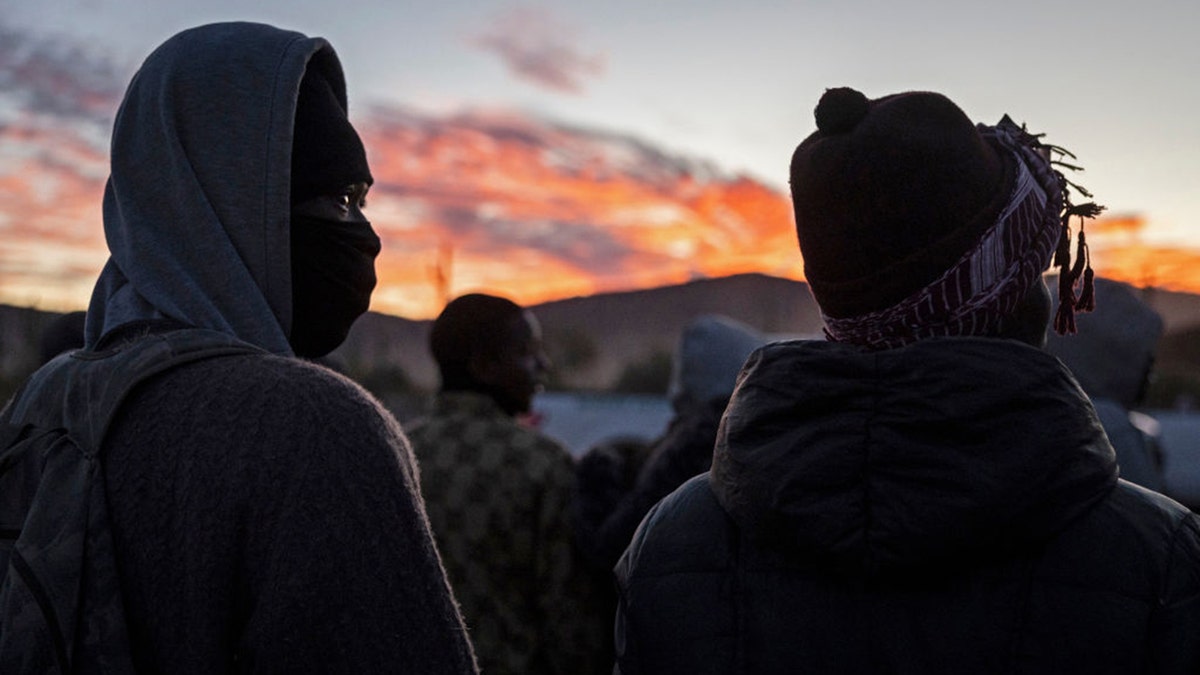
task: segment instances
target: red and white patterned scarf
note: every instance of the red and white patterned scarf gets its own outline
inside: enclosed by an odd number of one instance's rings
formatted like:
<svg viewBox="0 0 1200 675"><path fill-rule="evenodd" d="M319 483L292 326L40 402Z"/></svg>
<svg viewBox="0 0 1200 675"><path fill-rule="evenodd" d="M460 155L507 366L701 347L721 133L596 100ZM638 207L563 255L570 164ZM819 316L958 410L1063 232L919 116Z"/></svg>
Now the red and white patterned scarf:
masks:
<svg viewBox="0 0 1200 675"><path fill-rule="evenodd" d="M1017 174L1010 197L995 222L957 262L935 281L889 308L845 319L824 316L826 336L832 341L850 343L876 349L896 348L926 338L944 336L986 335L992 332L1003 318L1011 314L1048 267L1064 235L1065 180L1049 159L1049 151L1062 149L1044 145L1006 117L996 126L977 125L982 135L1003 151L1016 157Z"/></svg>

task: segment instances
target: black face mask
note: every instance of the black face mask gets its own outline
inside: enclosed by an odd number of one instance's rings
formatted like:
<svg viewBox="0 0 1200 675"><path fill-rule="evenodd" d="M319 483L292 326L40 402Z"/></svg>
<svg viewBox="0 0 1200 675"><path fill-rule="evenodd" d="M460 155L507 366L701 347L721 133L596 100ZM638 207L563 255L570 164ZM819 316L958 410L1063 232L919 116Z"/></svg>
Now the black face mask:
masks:
<svg viewBox="0 0 1200 675"><path fill-rule="evenodd" d="M381 249L380 241L368 222L351 223L304 216L293 216L291 222L292 299L293 313L290 343L297 356L316 358L327 354L343 342L355 320L368 309L371 294L376 284L374 261Z"/></svg>

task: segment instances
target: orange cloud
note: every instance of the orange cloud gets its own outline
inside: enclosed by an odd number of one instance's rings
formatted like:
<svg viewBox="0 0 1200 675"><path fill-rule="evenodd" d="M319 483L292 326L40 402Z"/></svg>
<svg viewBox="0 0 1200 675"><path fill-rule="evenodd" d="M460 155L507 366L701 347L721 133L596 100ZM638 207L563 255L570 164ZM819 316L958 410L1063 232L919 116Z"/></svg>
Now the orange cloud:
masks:
<svg viewBox="0 0 1200 675"><path fill-rule="evenodd" d="M1086 229L1090 236L1096 234L1104 236L1123 235L1136 235L1141 233L1146 229L1147 223L1145 218L1140 214L1128 213L1126 214L1110 214L1096 220L1087 222Z"/></svg>
<svg viewBox="0 0 1200 675"><path fill-rule="evenodd" d="M1092 244L1092 265L1097 275L1129 283L1141 287L1156 287L1180 292L1200 293L1200 248L1186 248L1130 244L1108 246Z"/></svg>
<svg viewBox="0 0 1200 675"><path fill-rule="evenodd" d="M554 125L514 115L478 114L438 119L377 110L362 127L376 178L368 210L388 248L397 247L401 259L422 261L402 274L410 281L423 279L428 288L402 300L394 294L379 302L405 302L405 314L428 316L439 308L428 304L440 279L431 272L443 248L453 249L452 264L446 272L452 295L485 286L526 304L588 293L679 283L696 277L762 271L798 278L800 265L787 197L748 178L724 176L705 163L666 155L633 138Z"/></svg>
<svg viewBox="0 0 1200 675"><path fill-rule="evenodd" d="M705 162L670 155L640 139L497 112L430 117L394 108L375 108L356 121L365 139L376 180L368 211L384 242L373 309L414 317L434 316L447 297L472 290L498 291L528 305L565 297L678 283L697 277L759 272L801 280L803 274L787 196L751 179L724 174ZM107 135L129 68L67 44L37 42L0 24L0 228L0 302L69 310L85 306L93 283L106 257L100 206L107 170ZM1153 228L1140 214L1116 214L1087 224L1096 273L1132 283L1200 293L1200 250L1144 245L1142 235ZM523 10L507 15L478 38L524 76L563 91L577 91L586 77L598 75L601 59L579 54L545 14Z"/></svg>
<svg viewBox="0 0 1200 675"><path fill-rule="evenodd" d="M669 155L636 138L558 125L520 115L485 112L438 119L392 109L374 109L358 122L367 146L376 182L368 199L368 213L384 241L373 310L413 317L433 317L448 297L475 290L498 292L527 305L573 296L680 283L693 279L755 271L800 280L803 276L788 196L749 178L724 174L705 162ZM107 166L106 152L87 132L69 124L50 125L30 120L0 128L0 301L62 309L83 307L105 257L100 206ZM1151 226L1139 215L1128 213L1087 224L1097 274L1138 284L1200 293L1200 250L1143 246L1139 235Z"/></svg>
<svg viewBox="0 0 1200 675"><path fill-rule="evenodd" d="M40 306L55 309L75 309L85 304L93 282L106 258L100 209L107 158L78 136L65 129L40 129L9 126L0 128L0 300L16 304Z"/></svg>

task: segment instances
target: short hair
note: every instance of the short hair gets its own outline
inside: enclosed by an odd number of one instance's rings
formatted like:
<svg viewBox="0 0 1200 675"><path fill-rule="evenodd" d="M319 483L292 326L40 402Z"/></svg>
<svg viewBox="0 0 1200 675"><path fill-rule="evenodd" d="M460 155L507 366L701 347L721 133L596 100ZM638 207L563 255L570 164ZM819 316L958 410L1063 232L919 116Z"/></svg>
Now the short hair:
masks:
<svg viewBox="0 0 1200 675"><path fill-rule="evenodd" d="M500 346L499 340L507 336L505 332L513 318L522 315L524 308L505 298L479 293L473 293L459 297L448 303L432 325L429 341L430 350L441 372L444 386L456 384L458 379L467 375L468 364L474 355L494 350Z"/></svg>

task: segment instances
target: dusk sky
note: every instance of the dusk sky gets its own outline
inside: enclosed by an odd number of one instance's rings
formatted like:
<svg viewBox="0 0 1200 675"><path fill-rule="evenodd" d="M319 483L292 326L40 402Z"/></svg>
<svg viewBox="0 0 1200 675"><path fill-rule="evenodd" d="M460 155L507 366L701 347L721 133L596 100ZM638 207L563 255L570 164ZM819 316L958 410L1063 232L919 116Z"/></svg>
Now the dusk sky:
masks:
<svg viewBox="0 0 1200 675"><path fill-rule="evenodd" d="M1075 153L1086 172L1073 176L1109 208L1109 218L1095 227L1095 265L1099 274L1200 293L1200 236L1195 229L1200 183L1200 89L1195 74L1200 63L1200 3L1157 0L1138 2L889 2L864 0L635 2L346 1L0 0L0 302L63 309L82 308L105 257L99 201L107 171L107 135L124 86L146 53L179 29L222 19L262 21L328 38L341 55L349 84L351 117L362 131L377 179L367 212L386 242L375 309L415 317L428 317L440 308L435 269L442 268L445 293L487 289L528 302L747 271L802 277L786 192L787 165L793 147L815 128L811 111L824 88L847 85L874 97L912 89L937 90L953 98L974 121L993 123L1006 113Z"/></svg>

